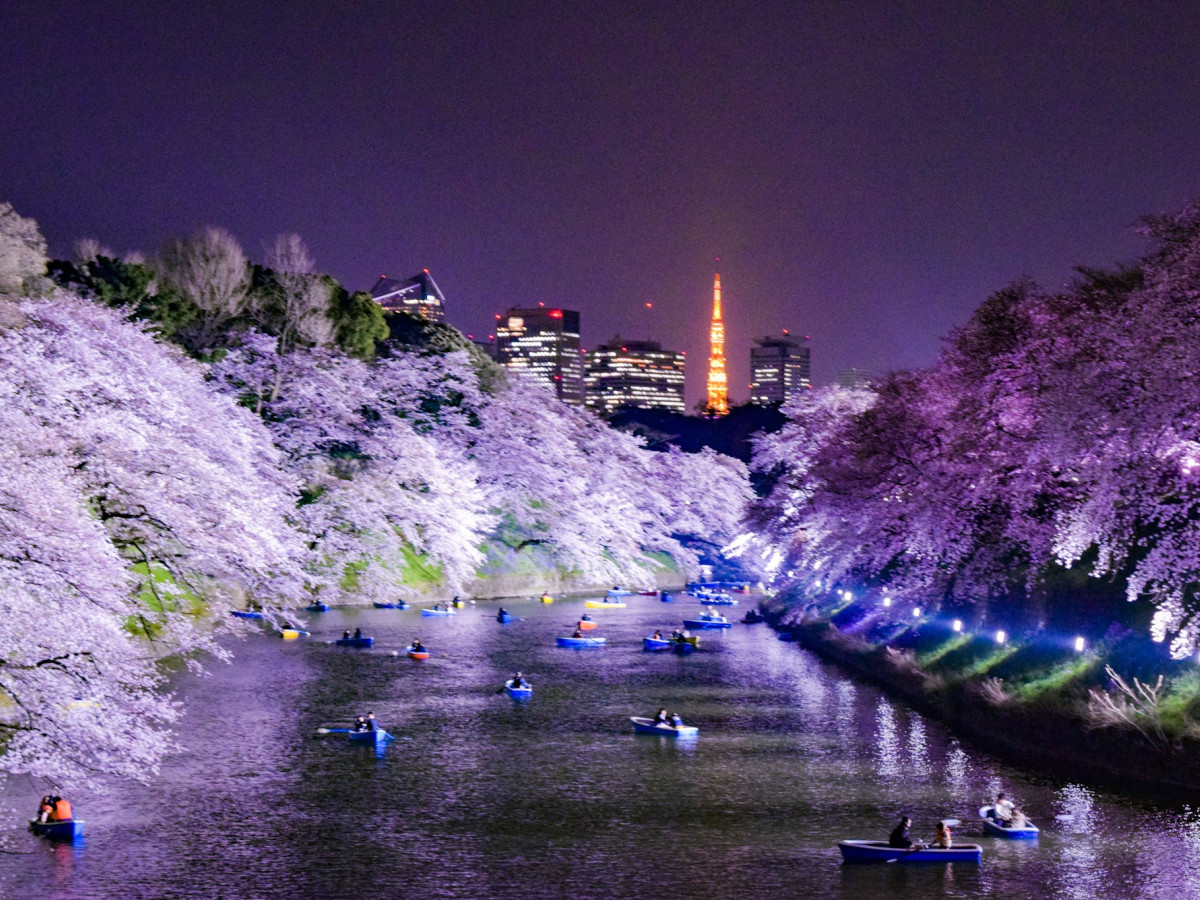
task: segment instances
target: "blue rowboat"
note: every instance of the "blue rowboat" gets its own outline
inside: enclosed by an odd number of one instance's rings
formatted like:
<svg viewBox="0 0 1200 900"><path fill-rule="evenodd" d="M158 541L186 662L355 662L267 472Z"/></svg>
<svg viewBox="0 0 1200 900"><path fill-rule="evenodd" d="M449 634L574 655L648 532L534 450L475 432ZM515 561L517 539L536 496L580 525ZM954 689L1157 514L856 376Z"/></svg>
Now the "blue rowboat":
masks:
<svg viewBox="0 0 1200 900"><path fill-rule="evenodd" d="M404 601L397 601L395 602L374 602L373 607L381 609L398 609L402 610L410 608L410 605Z"/></svg>
<svg viewBox="0 0 1200 900"><path fill-rule="evenodd" d="M685 628L696 629L715 629L730 628L731 624L728 619L722 616L708 616L702 615L696 619L684 620L683 624Z"/></svg>
<svg viewBox="0 0 1200 900"><path fill-rule="evenodd" d="M533 695L533 688L527 681L523 686L518 688L513 686L513 680L510 679L505 682L505 690L508 696L516 700L523 700L530 699Z"/></svg>
<svg viewBox="0 0 1200 900"><path fill-rule="evenodd" d="M675 726L659 723L655 723L653 719L642 717L629 717L637 734L650 734L668 737L683 738L694 737L698 735L698 727L685 725Z"/></svg>
<svg viewBox="0 0 1200 900"><path fill-rule="evenodd" d="M421 611L422 616L433 617L441 617L452 616L457 614L456 610L452 609L443 609L423 608Z"/></svg>
<svg viewBox="0 0 1200 900"><path fill-rule="evenodd" d="M256 611L249 611L234 610L230 611L233 616L244 619L264 619L264 613Z"/></svg>
<svg viewBox="0 0 1200 900"><path fill-rule="evenodd" d="M515 621L517 617L510 613L507 612L497 613L497 621L502 624L507 624Z"/></svg>
<svg viewBox="0 0 1200 900"><path fill-rule="evenodd" d="M606 596L612 598L618 598L631 595L632 591L616 588L606 590Z"/></svg>
<svg viewBox="0 0 1200 900"><path fill-rule="evenodd" d="M1017 828L1004 825L1001 821L993 818L989 815L994 808L990 805L980 808L979 815L983 822L985 835L1020 840L1038 840L1039 832L1038 826L1027 820L1025 827Z"/></svg>
<svg viewBox="0 0 1200 900"><path fill-rule="evenodd" d="M715 606L737 606L739 601L725 594L718 594L710 596L704 600L707 604Z"/></svg>
<svg viewBox="0 0 1200 900"><path fill-rule="evenodd" d="M672 641L669 639L658 639L651 637L646 637L643 642L644 646L644 650L658 652L672 649Z"/></svg>
<svg viewBox="0 0 1200 900"><path fill-rule="evenodd" d="M67 840L72 841L83 837L85 821L76 819L59 821L51 821L43 823L32 819L29 824L30 830L36 835L56 840Z"/></svg>
<svg viewBox="0 0 1200 900"><path fill-rule="evenodd" d="M579 648L596 648L603 647L606 642L606 638L602 637L558 637L556 640L558 646L562 647Z"/></svg>
<svg viewBox="0 0 1200 900"><path fill-rule="evenodd" d="M348 638L340 638L335 641L337 645L353 647L371 647L373 644L373 637L352 637Z"/></svg>
<svg viewBox="0 0 1200 900"><path fill-rule="evenodd" d="M373 746L377 749L385 745L389 741L393 739L393 736L385 730L377 728L376 729L363 731L348 731L349 740L353 743L365 743Z"/></svg>
<svg viewBox="0 0 1200 900"><path fill-rule="evenodd" d="M890 847L886 841L844 840L838 845L845 862L887 862L891 861L922 863L971 862L976 863L981 861L982 847L976 844L964 844L952 846L951 848L929 847L913 850Z"/></svg>
<svg viewBox="0 0 1200 900"><path fill-rule="evenodd" d="M321 602L314 603L306 607L307 611L316 613L319 612L327 612L331 609L328 604Z"/></svg>

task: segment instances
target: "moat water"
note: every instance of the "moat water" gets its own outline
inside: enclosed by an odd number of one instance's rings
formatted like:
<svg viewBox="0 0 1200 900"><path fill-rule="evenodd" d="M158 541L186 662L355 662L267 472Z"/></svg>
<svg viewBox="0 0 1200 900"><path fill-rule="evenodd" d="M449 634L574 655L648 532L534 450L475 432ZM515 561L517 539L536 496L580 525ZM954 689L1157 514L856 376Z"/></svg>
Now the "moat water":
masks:
<svg viewBox="0 0 1200 900"><path fill-rule="evenodd" d="M583 600L504 602L522 620L501 626L489 601L445 619L421 617L418 609L346 611L308 616L313 636L288 643L262 632L233 643L236 659L205 678L180 676L175 687L188 708L179 730L185 751L171 757L150 785L114 783L70 793L88 834L79 846L52 844L20 828L47 786L12 777L4 786L9 828L0 865L0 896L18 898L352 898L367 895L437 898L829 897L833 898L1022 897L1095 898L1200 897L1200 809L1128 797L1007 766L870 686L855 682L759 624L703 634L701 651L686 657L642 652L641 637L699 612L700 603L680 596L674 603L632 596L627 609L593 611L608 647L580 652L554 646L584 611ZM929 838L938 818L959 818L954 838L983 845L983 863L845 865L835 847L841 838L885 838L901 810L913 816L915 836ZM1026 843L982 837L975 810L999 790L1007 791L1043 830L1039 841ZM381 755L316 729L369 711L397 738ZM649 715L664 706L701 729L694 742L634 735L628 716ZM534 699L521 704L496 691L517 668L535 684ZM356 626L377 639L371 650L339 648L327 642ZM434 655L422 663L391 655L417 636ZM737 620L746 605L723 610Z"/></svg>

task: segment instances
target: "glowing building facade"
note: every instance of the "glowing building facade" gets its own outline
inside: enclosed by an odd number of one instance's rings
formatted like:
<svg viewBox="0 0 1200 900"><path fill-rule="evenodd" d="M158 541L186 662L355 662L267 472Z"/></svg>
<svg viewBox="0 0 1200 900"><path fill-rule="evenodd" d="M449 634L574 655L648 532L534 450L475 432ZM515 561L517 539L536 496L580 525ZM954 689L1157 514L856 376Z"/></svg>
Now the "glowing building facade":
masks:
<svg viewBox="0 0 1200 900"><path fill-rule="evenodd" d="M751 402L760 405L782 404L811 388L811 371L810 348L803 345L805 339L792 338L786 330L779 336L769 336L755 340L756 347L751 348L750 355L751 379Z"/></svg>
<svg viewBox="0 0 1200 900"><path fill-rule="evenodd" d="M580 318L578 312L559 308L510 308L497 324L496 337L496 360L509 369L530 373L551 383L559 399L571 404L583 405L584 399L583 363L580 342Z"/></svg>
<svg viewBox="0 0 1200 900"><path fill-rule="evenodd" d="M686 409L684 397L685 357L682 352L663 350L660 343L649 341L628 341L617 336L588 353L586 359L586 405L604 415L624 408L663 409L684 413Z"/></svg>
<svg viewBox="0 0 1200 900"><path fill-rule="evenodd" d="M445 298L427 269L407 280L396 279L383 275L371 289L371 295L386 311L399 311L422 317L430 321L440 323L445 321Z"/></svg>
<svg viewBox="0 0 1200 900"><path fill-rule="evenodd" d="M720 416L728 413L728 389L724 350L725 334L721 306L721 286L719 273L714 275L713 302L713 311L710 329L710 351L707 381L707 390L706 411L709 415Z"/></svg>

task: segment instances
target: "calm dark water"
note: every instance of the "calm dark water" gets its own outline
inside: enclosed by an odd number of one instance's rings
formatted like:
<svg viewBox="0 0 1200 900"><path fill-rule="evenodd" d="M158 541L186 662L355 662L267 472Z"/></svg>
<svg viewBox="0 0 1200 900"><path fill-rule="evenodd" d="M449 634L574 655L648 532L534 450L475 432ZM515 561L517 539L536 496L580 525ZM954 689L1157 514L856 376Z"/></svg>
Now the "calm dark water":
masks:
<svg viewBox="0 0 1200 900"><path fill-rule="evenodd" d="M237 660L202 679L182 677L177 687L189 710L180 730L186 751L170 759L152 784L72 794L89 831L83 847L55 846L14 829L6 838L18 854L0 855L0 896L44 898L335 898L364 896L447 898L822 897L1170 898L1200 896L1200 811L1126 798L1012 769L867 686L854 683L759 624L704 635L702 651L687 658L640 652L640 638L655 627L673 627L700 604L633 597L629 609L595 611L610 647L590 652L553 646L583 611L583 601L505 602L523 620L503 627L494 621L495 602L467 609L452 619L421 618L418 611L372 610L311 616L312 637L293 643L258 634L236 645ZM984 844L981 866L843 865L835 846L841 837L884 838L901 808L911 811L917 834L930 837L937 818L962 818L955 837ZM998 790L1006 790L1044 829L1037 844L981 838L973 812ZM380 756L315 728L369 710L399 738ZM627 716L651 714L664 705L702 729L694 743L633 735ZM4 790L14 821L34 806L43 786L12 778ZM534 681L534 700L522 705L495 691L517 667ZM322 643L357 625L376 637L375 650L352 650ZM390 654L419 636L435 656L423 664Z"/></svg>

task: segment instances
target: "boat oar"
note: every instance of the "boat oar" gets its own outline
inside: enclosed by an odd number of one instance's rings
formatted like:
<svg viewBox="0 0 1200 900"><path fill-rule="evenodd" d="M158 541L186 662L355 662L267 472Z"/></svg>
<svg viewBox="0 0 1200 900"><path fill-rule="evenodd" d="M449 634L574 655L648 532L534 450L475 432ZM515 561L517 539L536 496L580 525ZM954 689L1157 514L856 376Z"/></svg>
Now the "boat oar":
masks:
<svg viewBox="0 0 1200 900"><path fill-rule="evenodd" d="M354 729L346 728L338 728L318 727L315 733L319 735L334 734L347 733L351 733Z"/></svg>

